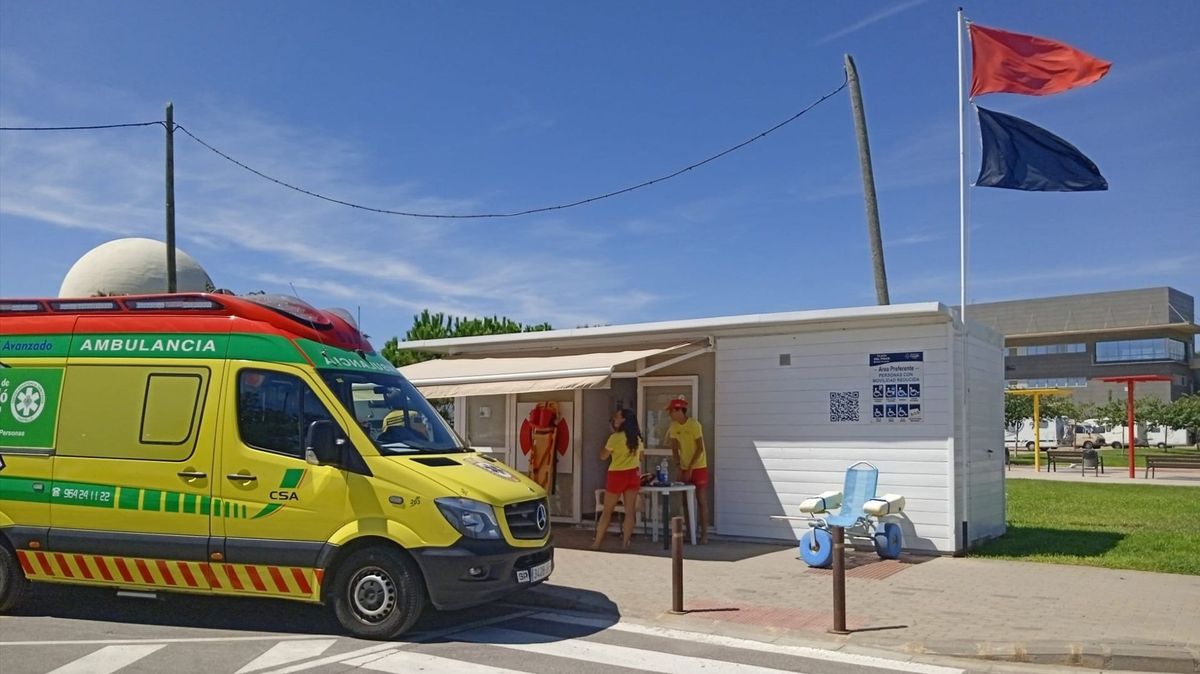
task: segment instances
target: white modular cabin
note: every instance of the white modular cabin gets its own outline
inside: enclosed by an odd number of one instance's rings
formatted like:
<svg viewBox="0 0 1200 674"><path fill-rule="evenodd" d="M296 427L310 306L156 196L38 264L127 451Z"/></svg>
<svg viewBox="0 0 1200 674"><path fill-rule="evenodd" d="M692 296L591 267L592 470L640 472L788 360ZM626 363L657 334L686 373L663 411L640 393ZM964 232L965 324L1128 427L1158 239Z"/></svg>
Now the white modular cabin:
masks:
<svg viewBox="0 0 1200 674"><path fill-rule="evenodd" d="M939 302L739 316L401 343L400 348L437 353L444 358L401 368L427 396L454 398L456 426L468 441L520 468L526 451L520 447L528 410L542 400L554 401L572 438L557 461L551 511L559 523L589 522L606 467L598 458L614 407L636 408L649 451L643 471L670 454L661 443L665 401L682 394L692 402L692 414L704 425L710 475L713 533L722 537L795 541L808 529L806 523L771 520L772 515L798 515L801 500L842 485L845 469L857 461L869 461L880 470L878 493L901 493L908 501L901 518L907 550L952 554L1005 532L1003 362L1002 336L969 321L965 329L950 309Z"/></svg>

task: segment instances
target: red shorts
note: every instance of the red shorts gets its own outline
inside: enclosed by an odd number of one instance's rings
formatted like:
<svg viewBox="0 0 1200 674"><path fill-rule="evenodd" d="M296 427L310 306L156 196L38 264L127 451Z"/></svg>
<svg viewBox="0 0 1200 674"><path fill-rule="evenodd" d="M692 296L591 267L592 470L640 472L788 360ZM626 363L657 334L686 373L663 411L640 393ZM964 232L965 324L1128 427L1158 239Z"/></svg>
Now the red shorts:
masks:
<svg viewBox="0 0 1200 674"><path fill-rule="evenodd" d="M708 486L709 482L709 476L707 467L703 467L682 471L681 478L684 483L694 485L698 488L704 488Z"/></svg>
<svg viewBox="0 0 1200 674"><path fill-rule="evenodd" d="M606 481L606 492L614 494L621 494L633 490L639 490L641 486L640 472L638 468L633 468L625 470L608 471Z"/></svg>

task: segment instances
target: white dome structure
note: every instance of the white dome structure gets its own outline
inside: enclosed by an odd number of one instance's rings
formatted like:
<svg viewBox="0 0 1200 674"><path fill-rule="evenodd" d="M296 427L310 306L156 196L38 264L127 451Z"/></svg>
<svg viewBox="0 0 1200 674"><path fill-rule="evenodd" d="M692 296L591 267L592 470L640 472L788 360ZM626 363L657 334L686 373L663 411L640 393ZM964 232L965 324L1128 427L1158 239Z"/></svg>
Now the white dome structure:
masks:
<svg viewBox="0 0 1200 674"><path fill-rule="evenodd" d="M166 246L165 242L144 238L125 238L106 242L86 253L68 271L60 288L59 298L78 298L95 296L101 293L122 295L163 293L167 292ZM177 292L204 292L213 287L210 277L191 256L176 247Z"/></svg>

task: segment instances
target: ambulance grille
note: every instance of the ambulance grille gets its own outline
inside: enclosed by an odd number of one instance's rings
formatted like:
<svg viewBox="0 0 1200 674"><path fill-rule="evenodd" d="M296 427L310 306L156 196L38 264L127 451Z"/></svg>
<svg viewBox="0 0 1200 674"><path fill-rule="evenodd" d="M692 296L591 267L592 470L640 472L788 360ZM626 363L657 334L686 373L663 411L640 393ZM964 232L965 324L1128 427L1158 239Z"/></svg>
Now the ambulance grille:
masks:
<svg viewBox="0 0 1200 674"><path fill-rule="evenodd" d="M514 538L527 540L544 538L549 529L549 515L547 501L543 499L538 499L505 506L504 510L509 529Z"/></svg>

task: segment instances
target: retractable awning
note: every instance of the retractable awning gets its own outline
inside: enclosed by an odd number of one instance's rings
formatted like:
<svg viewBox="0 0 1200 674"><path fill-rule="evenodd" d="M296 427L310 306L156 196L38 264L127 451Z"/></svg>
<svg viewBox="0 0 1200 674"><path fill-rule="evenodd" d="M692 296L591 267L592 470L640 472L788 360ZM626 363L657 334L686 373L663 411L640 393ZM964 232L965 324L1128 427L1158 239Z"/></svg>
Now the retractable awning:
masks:
<svg viewBox="0 0 1200 674"><path fill-rule="evenodd" d="M423 362L401 368L401 372L427 397L436 398L596 388L608 388L613 377L634 377L708 351L708 343L675 345L667 348L560 355L486 358L450 358ZM616 372L618 366L678 351L677 357L639 371Z"/></svg>

